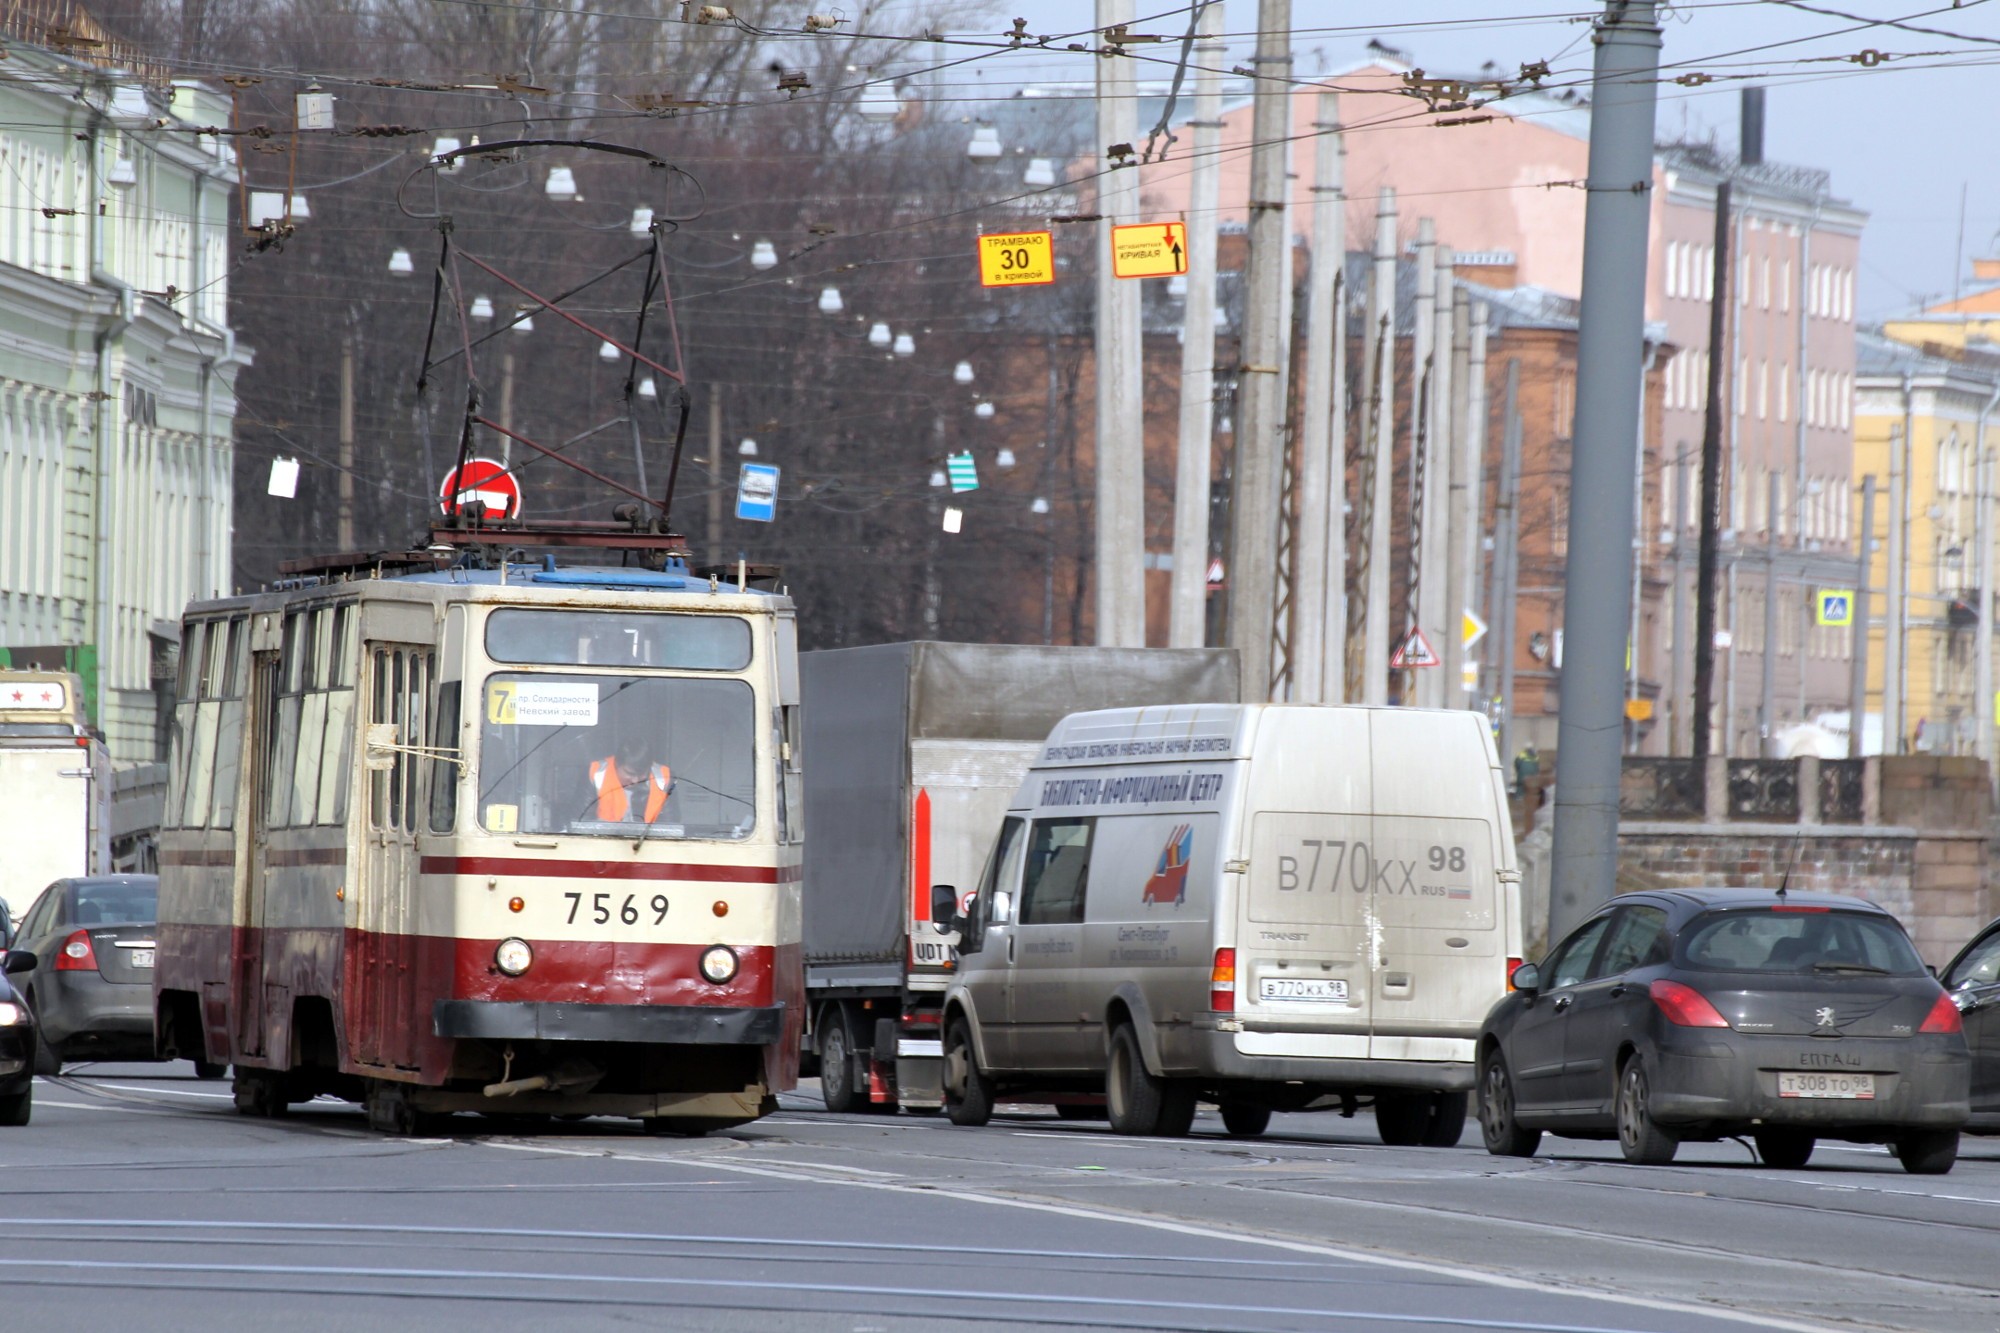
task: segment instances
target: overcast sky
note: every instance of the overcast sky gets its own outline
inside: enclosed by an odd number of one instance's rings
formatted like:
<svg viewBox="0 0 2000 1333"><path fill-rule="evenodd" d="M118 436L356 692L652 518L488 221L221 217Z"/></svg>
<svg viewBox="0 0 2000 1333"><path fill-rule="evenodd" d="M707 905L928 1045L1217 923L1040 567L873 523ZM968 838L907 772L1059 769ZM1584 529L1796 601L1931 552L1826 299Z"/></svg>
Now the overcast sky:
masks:
<svg viewBox="0 0 2000 1333"><path fill-rule="evenodd" d="M1876 21L1873 26L1768 0L1725 0L1667 6L1663 58L1677 72L1760 76L1768 91L1766 159L1828 169L1835 192L1871 214L1864 234L1859 298L1864 318L1881 318L1953 290L1963 186L1965 266L1976 255L2000 253L2000 134L2000 0L1819 0L1806 3ZM1602 5L1542 0L1293 0L1295 51L1300 75L1362 59L1373 36L1433 73L1473 73L1488 59L1510 72L1526 61L1549 60L1556 75L1587 80L1592 49L1579 15L1602 13ZM1663 86L1658 113L1659 137L1716 133L1733 150L1739 83L1726 80L1702 87ZM957 67L953 81L1000 91L1024 81L1091 78L1089 57L1021 52ZM1093 21L1091 0L998 0L1006 19L1024 16L1032 33L1074 32ZM1160 0L1139 0L1137 31L1179 35L1187 25L1186 10ZM1257 15L1254 0L1227 0L1226 23L1235 60L1247 58ZM1870 50L1908 58L1865 68L1838 58ZM1887 18L1944 31L1951 36L1881 26Z"/></svg>

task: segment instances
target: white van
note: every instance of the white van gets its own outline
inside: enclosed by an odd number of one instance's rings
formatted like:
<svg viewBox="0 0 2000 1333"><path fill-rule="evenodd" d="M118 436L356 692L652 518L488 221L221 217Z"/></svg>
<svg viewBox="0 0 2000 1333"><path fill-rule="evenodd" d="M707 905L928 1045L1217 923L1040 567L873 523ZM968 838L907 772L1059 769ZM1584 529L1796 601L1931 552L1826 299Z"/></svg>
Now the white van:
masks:
<svg viewBox="0 0 2000 1333"><path fill-rule="evenodd" d="M1305 705L1193 705L1074 713L1056 726L1009 809L969 912L939 926L960 932L960 968L945 1001L945 1106L956 1124L983 1124L997 1098L1053 1101L1070 1118L1106 1114L1122 1134L1185 1134L1199 1099L1218 1103L1230 1133L1260 1134L1274 1110L1373 1108L1385 1143L1455 1145L1464 1126L1478 1027L1523 953L1519 889L1502 773L1484 717L1471 712Z"/></svg>

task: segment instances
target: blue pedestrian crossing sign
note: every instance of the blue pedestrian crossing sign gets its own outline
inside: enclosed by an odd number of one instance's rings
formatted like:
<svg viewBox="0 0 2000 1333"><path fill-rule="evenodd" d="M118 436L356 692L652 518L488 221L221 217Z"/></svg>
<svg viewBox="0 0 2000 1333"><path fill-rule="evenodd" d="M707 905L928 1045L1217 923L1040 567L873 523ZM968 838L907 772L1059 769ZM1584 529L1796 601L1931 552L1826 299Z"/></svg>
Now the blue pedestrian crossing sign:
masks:
<svg viewBox="0 0 2000 1333"><path fill-rule="evenodd" d="M751 463L744 463L741 468L735 512L737 519L764 522L773 522L780 470L777 466Z"/></svg>
<svg viewBox="0 0 2000 1333"><path fill-rule="evenodd" d="M975 461L971 451L949 454L946 461L950 488L954 494L977 489L979 485Z"/></svg>
<svg viewBox="0 0 2000 1333"><path fill-rule="evenodd" d="M1853 591L1846 589L1822 589L1816 593L1815 621L1818 626L1850 626L1853 621Z"/></svg>

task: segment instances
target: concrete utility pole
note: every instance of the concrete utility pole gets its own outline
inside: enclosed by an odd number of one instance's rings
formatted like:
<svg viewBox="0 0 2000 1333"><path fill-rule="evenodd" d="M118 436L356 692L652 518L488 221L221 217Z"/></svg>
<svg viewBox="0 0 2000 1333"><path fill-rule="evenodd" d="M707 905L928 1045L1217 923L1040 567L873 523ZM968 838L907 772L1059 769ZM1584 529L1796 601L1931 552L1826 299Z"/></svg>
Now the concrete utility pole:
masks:
<svg viewBox="0 0 2000 1333"><path fill-rule="evenodd" d="M1692 723L1690 754L1699 773L1709 752L1713 709L1716 619L1716 581L1721 511L1721 449L1724 414L1729 405L1724 398L1723 379L1734 348L1724 344L1725 321L1729 304L1732 221L1731 182L1725 179L1717 185L1710 282L1709 340L1704 425L1700 463L1700 509L1697 560Z"/></svg>
<svg viewBox="0 0 2000 1333"><path fill-rule="evenodd" d="M1224 4L1216 0L1203 10L1192 57L1195 73L1189 214L1186 218L1187 254L1187 292L1184 307L1179 438L1176 472L1168 641L1173 647L1200 647L1205 645L1214 383L1217 222L1219 195L1220 100Z"/></svg>
<svg viewBox="0 0 2000 1333"><path fill-rule="evenodd" d="M1994 757L1995 719L1992 622L1994 566L1994 456L1984 445L1985 414L1993 405L1989 403L1981 415L1975 438L1978 478L1975 532L1979 550L1978 615L1975 633L1975 697L1973 703L1976 722L1976 755L1990 765Z"/></svg>
<svg viewBox="0 0 2000 1333"><path fill-rule="evenodd" d="M1674 462L1674 519L1672 557L1672 589L1668 700L1669 722L1667 754L1674 755L1682 752L1685 720L1689 710L1682 692L1684 651L1689 639L1686 618L1686 581L1683 553L1685 535L1689 525L1690 475L1688 460L1684 452Z"/></svg>
<svg viewBox="0 0 2000 1333"><path fill-rule="evenodd" d="M1447 583L1442 706L1466 708L1476 696L1463 686L1468 656L1463 634L1463 617L1477 601L1478 560L1479 480L1483 445L1485 308L1461 291L1453 294L1453 419L1455 427L1448 477Z"/></svg>
<svg viewBox="0 0 2000 1333"><path fill-rule="evenodd" d="M1095 343L1096 405L1096 641L1100 646L1145 647L1143 437L1140 283L1113 277L1112 227L1138 222L1138 179L1136 170L1113 168L1099 178ZM1098 161L1112 145L1131 145L1137 137L1137 102L1131 62L1123 56L1104 56L1098 60L1096 90ZM1134 0L1096 0L1098 30L1129 24L1135 16Z"/></svg>
<svg viewBox="0 0 2000 1333"><path fill-rule="evenodd" d="M1338 93L1318 94L1305 362L1304 405L1300 439L1299 528L1295 541L1297 574L1294 586L1293 699L1300 702L1341 702L1344 696L1345 581L1344 486L1344 322L1338 308L1344 304L1345 204L1342 181L1343 146L1338 131Z"/></svg>
<svg viewBox="0 0 2000 1333"><path fill-rule="evenodd" d="M355 503L354 346L351 338L342 340L340 375L341 394L338 427L338 494L337 549L345 554L355 550Z"/></svg>
<svg viewBox="0 0 2000 1333"><path fill-rule="evenodd" d="M1778 632L1777 543L1780 511L1781 475L1774 469L1767 473L1765 573L1764 584L1763 633L1764 640L1761 656L1761 691L1759 711L1760 758L1774 758L1776 660L1778 655Z"/></svg>
<svg viewBox="0 0 2000 1333"><path fill-rule="evenodd" d="M1369 556L1365 594L1360 702L1371 705L1386 705L1390 648L1390 505L1394 447L1394 369L1396 294L1396 209L1394 189L1384 187L1379 196L1371 297L1366 334L1367 374L1374 375L1370 407L1365 419L1374 434L1368 445L1372 453L1369 507Z"/></svg>
<svg viewBox="0 0 2000 1333"><path fill-rule="evenodd" d="M1905 391L1906 412L1903 426L1892 426L1889 444L1890 462L1887 566L1886 571L1885 643L1882 719L1882 754L1891 755L1902 753L1904 648L1903 634L1906 588L1907 485L1908 389L1906 378Z"/></svg>
<svg viewBox="0 0 2000 1333"><path fill-rule="evenodd" d="M722 391L719 385L711 385L708 396L708 419L707 428L708 448L707 469L709 476L706 521L706 547L710 565L721 565L724 560L721 535L724 487L724 477L722 464Z"/></svg>
<svg viewBox="0 0 2000 1333"><path fill-rule="evenodd" d="M1458 369L1454 298L1453 252L1449 246L1438 245L1433 258L1433 310L1431 415L1426 444L1424 550L1422 556L1425 572L1419 619L1434 653L1446 658L1460 626L1452 608L1450 484L1458 425L1453 411L1456 393L1454 372ZM1418 673L1418 702L1426 707L1446 708L1459 689L1457 680L1442 666Z"/></svg>
<svg viewBox="0 0 2000 1333"><path fill-rule="evenodd" d="M1645 301L1657 75L1661 42L1653 0L1609 0L1596 36L1587 191L1585 249L1578 341L1578 395L1571 476L1571 536L1566 566L1565 635L1550 908L1550 939L1559 939L1615 891L1621 765L1625 631L1631 594L1626 574L1632 544L1633 446L1643 387Z"/></svg>
<svg viewBox="0 0 2000 1333"><path fill-rule="evenodd" d="M1252 62L1255 75L1248 239L1248 278L1231 514L1232 538L1229 570L1229 644L1238 650L1244 700L1267 702L1272 684L1278 514L1286 407L1282 396L1289 345L1282 322L1291 278L1290 239L1286 213L1291 61L1291 0L1259 0L1257 52Z"/></svg>
<svg viewBox="0 0 2000 1333"><path fill-rule="evenodd" d="M1848 757L1864 758L1867 667L1870 637L1872 557L1877 478L1872 474L1863 478L1856 579L1852 609L1852 641L1850 671L1850 729Z"/></svg>
<svg viewBox="0 0 2000 1333"><path fill-rule="evenodd" d="M1518 514L1522 441L1522 424L1518 409L1520 366L1518 359L1508 360L1503 401L1503 444L1495 520L1496 593L1492 637L1498 665L1499 751L1503 764L1512 762L1514 734L1513 715L1518 623L1517 615L1519 524Z"/></svg>
<svg viewBox="0 0 2000 1333"><path fill-rule="evenodd" d="M1430 217L1419 218L1413 252L1413 302L1411 407L1407 426L1411 466L1409 503L1414 512L1426 498L1418 493L1416 460L1421 430L1435 434L1435 413L1429 410L1430 389L1435 383L1432 340L1435 332L1435 223ZM1413 551L1410 557L1422 567L1421 554ZM1427 528L1431 516L1424 514Z"/></svg>

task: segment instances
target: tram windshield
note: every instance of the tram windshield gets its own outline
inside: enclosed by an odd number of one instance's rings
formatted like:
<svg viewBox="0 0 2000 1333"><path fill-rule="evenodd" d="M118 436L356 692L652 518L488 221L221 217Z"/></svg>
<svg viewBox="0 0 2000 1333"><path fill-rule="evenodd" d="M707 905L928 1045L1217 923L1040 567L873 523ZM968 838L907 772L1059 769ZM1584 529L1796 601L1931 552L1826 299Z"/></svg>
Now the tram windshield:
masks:
<svg viewBox="0 0 2000 1333"><path fill-rule="evenodd" d="M479 819L488 832L642 838L743 839L753 830L755 817L754 697L749 684L735 680L536 673L495 673L485 682L479 761Z"/></svg>

